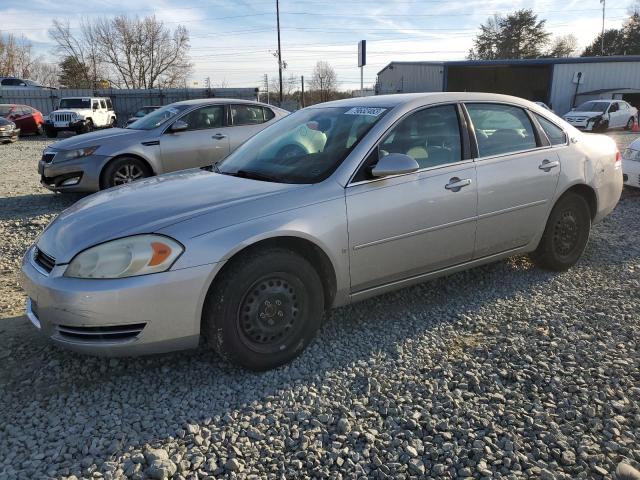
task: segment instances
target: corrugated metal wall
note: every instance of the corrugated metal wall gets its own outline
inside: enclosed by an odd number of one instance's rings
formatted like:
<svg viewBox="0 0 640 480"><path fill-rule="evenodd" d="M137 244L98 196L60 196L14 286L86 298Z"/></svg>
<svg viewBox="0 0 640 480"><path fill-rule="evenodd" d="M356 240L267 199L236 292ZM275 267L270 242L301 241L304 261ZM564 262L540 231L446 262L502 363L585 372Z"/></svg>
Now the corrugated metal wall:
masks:
<svg viewBox="0 0 640 480"><path fill-rule="evenodd" d="M380 94L403 93L426 92L441 92L443 89L443 65L439 64L417 64L393 63L378 74L377 93Z"/></svg>
<svg viewBox="0 0 640 480"><path fill-rule="evenodd" d="M576 72L582 72L584 83L580 84L578 93L602 89L621 89L625 88L640 89L640 62L611 62L609 63L593 63L559 64L554 65L551 94L551 106L556 113L562 115L570 110L577 85L572 81ZM585 101L586 97L580 97L578 101Z"/></svg>
<svg viewBox="0 0 640 480"><path fill-rule="evenodd" d="M234 98L252 100L257 98L257 89L251 88L173 89L132 90L118 89L100 89L95 91L88 89L64 89L56 90L23 88L25 89L4 89L0 87L0 103L15 103L28 105L39 110L44 114L50 113L55 107L61 98L68 97L109 97L113 102L119 124L121 124L141 107L147 105L166 105L174 102L191 99L218 97L219 98Z"/></svg>

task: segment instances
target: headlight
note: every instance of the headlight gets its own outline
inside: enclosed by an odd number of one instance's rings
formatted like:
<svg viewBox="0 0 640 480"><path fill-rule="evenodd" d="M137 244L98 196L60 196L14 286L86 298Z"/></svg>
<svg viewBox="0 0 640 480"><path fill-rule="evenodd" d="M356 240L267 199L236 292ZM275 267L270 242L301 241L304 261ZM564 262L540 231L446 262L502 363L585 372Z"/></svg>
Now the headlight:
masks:
<svg viewBox="0 0 640 480"><path fill-rule="evenodd" d="M66 160L70 160L85 157L91 155L100 147L97 145L74 150L66 151L62 151L57 154L55 159L63 161Z"/></svg>
<svg viewBox="0 0 640 480"><path fill-rule="evenodd" d="M640 161L640 152L639 150L635 150L631 148L626 148L622 156L623 159L627 160Z"/></svg>
<svg viewBox="0 0 640 480"><path fill-rule="evenodd" d="M169 269L184 250L183 246L176 241L162 235L137 235L112 241L92 247L76 255L70 263L64 274L67 277L103 279L121 278L162 272Z"/></svg>

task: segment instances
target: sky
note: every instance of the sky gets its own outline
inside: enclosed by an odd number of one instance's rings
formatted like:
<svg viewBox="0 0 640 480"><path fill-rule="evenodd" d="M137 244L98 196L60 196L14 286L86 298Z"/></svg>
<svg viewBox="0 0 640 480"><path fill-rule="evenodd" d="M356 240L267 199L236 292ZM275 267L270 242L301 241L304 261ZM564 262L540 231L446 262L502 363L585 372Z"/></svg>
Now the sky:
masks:
<svg viewBox="0 0 640 480"><path fill-rule="evenodd" d="M456 60L465 58L480 24L494 14L507 14L519 8L530 8L542 19L547 19L547 29L554 35L576 34L581 48L590 43L602 29L602 4L598 0L349 0L280 0L280 15L282 54L287 66L284 75L309 78L317 61L327 61L335 68L340 90L359 89L360 73L357 63L357 42L362 39L367 39L367 64L364 68L364 88L373 86L377 72L391 61L434 60ZM57 62L47 32L53 19L68 19L73 27L78 27L81 19L124 14L141 17L153 14L171 28L184 24L190 34L190 55L194 67L189 84L203 87L208 77L212 87L262 87L265 73L272 79L278 76L277 61L273 54L277 51L276 0L64 0L0 0L0 31L26 37L33 45L35 52L51 62ZM606 0L606 28L619 27L626 16L630 1Z"/></svg>

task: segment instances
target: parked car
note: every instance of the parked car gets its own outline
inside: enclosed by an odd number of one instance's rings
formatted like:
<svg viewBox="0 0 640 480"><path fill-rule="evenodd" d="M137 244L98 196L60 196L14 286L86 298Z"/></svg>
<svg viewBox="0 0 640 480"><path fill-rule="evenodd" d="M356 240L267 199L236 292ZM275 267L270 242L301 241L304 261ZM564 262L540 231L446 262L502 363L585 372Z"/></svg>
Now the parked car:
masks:
<svg viewBox="0 0 640 480"><path fill-rule="evenodd" d="M20 129L16 127L15 123L3 117L0 117L0 143L9 143L16 142L20 133Z"/></svg>
<svg viewBox="0 0 640 480"><path fill-rule="evenodd" d="M624 184L631 187L640 188L640 137L631 143L625 150L622 155L622 167Z"/></svg>
<svg viewBox="0 0 640 480"><path fill-rule="evenodd" d="M160 106L143 106L143 107L136 111L132 117L128 118L126 122L126 126L130 125L134 122L145 116L150 113L162 107Z"/></svg>
<svg viewBox="0 0 640 480"><path fill-rule="evenodd" d="M202 334L223 357L254 370L268 369L289 361L307 346L319 328L323 310L514 255L529 253L538 266L557 271L567 270L581 258L592 227L614 209L622 190L620 155L612 138L583 134L544 109L526 100L494 94L448 92L353 98L309 107L289 115L253 137L210 171L200 169L156 177L89 196L60 214L42 233L23 259L23 284L28 295L27 314L36 327L58 344L90 354L127 355L196 347ZM327 138L321 150L284 157L276 154L291 145L291 132L303 127L324 129Z"/></svg>
<svg viewBox="0 0 640 480"><path fill-rule="evenodd" d="M586 102L564 115L564 119L573 126L579 129L589 131L605 131L609 128L618 128L623 127L629 131L632 127L635 119L637 120L638 110L626 102L621 100L594 100Z"/></svg>
<svg viewBox="0 0 640 480"><path fill-rule="evenodd" d="M32 80L21 79L14 77L0 77L0 87L3 89L29 88L48 88Z"/></svg>
<svg viewBox="0 0 640 480"><path fill-rule="evenodd" d="M63 140L46 148L38 167L43 186L55 191L92 192L155 175L188 168L209 166L225 157L247 139L288 113L278 108L254 102L225 99L201 99L174 103L157 110L140 119L125 129L112 129L108 131L97 132Z"/></svg>
<svg viewBox="0 0 640 480"><path fill-rule="evenodd" d="M61 99L60 103L57 109L48 115L45 119L45 132L49 138L55 138L60 131L73 131L78 134L82 134L90 132L96 129L107 128L112 128L116 126L117 118L111 100L107 97L71 97Z"/></svg>
<svg viewBox="0 0 640 480"><path fill-rule="evenodd" d="M43 125L45 121L41 112L27 105L13 104L0 104L0 117L4 117L11 121L13 121L20 130L22 134L31 134L42 135L44 132Z"/></svg>

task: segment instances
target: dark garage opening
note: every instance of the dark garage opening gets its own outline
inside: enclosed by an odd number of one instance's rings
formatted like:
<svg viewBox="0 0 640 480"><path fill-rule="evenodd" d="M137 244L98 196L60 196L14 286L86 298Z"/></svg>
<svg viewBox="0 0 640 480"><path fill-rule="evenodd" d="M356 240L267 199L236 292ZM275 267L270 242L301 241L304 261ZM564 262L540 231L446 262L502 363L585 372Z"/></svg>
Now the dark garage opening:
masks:
<svg viewBox="0 0 640 480"><path fill-rule="evenodd" d="M446 91L461 91L498 93L516 96L530 100L544 102L549 106L549 99L552 65L475 65L457 66L451 65L447 67L446 84Z"/></svg>
<svg viewBox="0 0 640 480"><path fill-rule="evenodd" d="M624 94L622 95L622 99L627 102L631 105L635 107L639 110L640 110L640 93L627 93L629 94Z"/></svg>

